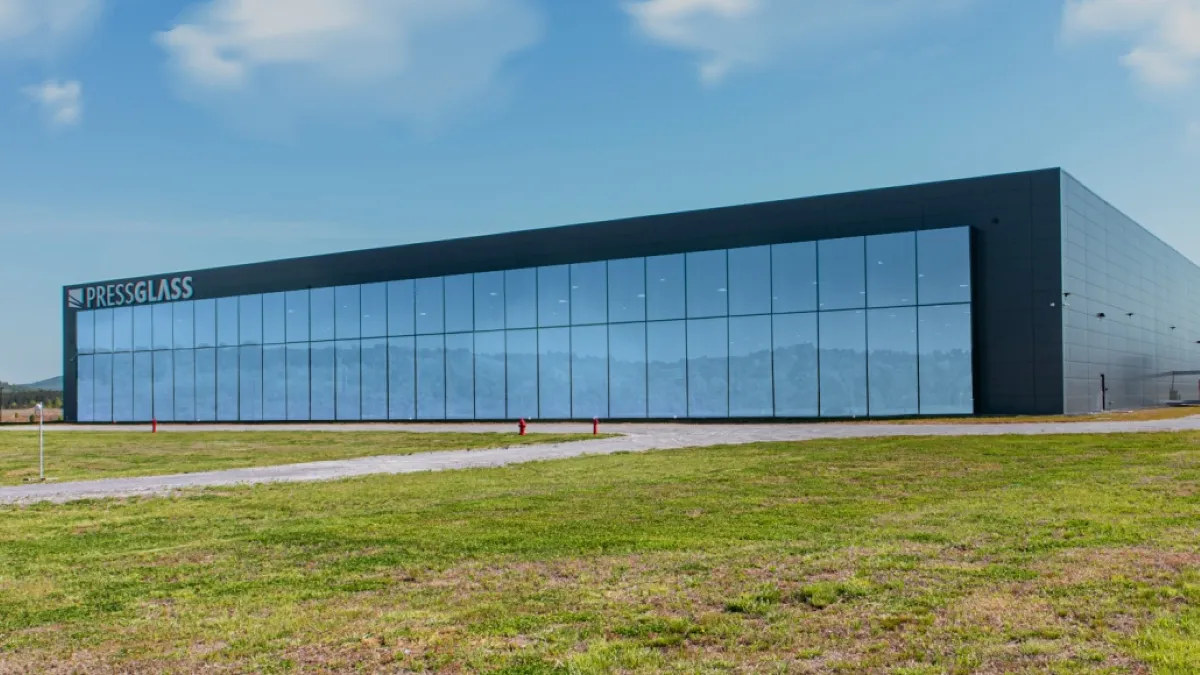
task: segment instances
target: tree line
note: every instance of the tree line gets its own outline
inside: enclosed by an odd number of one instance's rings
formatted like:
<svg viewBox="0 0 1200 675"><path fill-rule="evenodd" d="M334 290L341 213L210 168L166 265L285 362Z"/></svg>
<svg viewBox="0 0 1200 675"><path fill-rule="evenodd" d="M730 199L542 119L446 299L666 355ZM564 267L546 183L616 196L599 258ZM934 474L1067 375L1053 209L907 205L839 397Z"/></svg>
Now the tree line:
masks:
<svg viewBox="0 0 1200 675"><path fill-rule="evenodd" d="M31 408L37 403L43 403L49 408L62 408L62 391L57 391L37 389L17 389L12 385L5 383L0 383L0 409L20 409Z"/></svg>

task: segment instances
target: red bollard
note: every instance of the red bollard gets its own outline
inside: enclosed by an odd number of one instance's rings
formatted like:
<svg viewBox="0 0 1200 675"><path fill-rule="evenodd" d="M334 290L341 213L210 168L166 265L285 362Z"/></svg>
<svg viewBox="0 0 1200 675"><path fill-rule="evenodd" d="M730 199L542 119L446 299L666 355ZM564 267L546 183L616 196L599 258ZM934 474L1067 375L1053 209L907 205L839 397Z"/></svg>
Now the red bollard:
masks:
<svg viewBox="0 0 1200 675"><path fill-rule="evenodd" d="M524 436L526 435L527 424L524 418L519 420L519 435Z"/></svg>
<svg viewBox="0 0 1200 675"><path fill-rule="evenodd" d="M593 435L598 435L598 418L594 418L593 421Z"/></svg>
<svg viewBox="0 0 1200 675"><path fill-rule="evenodd" d="M156 434L157 432L157 421L156 419L152 419L152 433Z"/></svg>

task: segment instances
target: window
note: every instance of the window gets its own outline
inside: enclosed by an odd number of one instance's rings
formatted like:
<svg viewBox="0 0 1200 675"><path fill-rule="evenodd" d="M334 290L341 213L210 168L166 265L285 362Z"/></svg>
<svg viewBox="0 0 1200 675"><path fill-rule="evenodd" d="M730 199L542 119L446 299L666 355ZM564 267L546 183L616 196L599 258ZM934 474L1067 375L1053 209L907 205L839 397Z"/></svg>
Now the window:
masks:
<svg viewBox="0 0 1200 675"><path fill-rule="evenodd" d="M335 289L335 336L337 340L358 339L361 335L360 286L343 286Z"/></svg>
<svg viewBox="0 0 1200 675"><path fill-rule="evenodd" d="M588 263L571 265L570 269L571 289L571 321L573 325L604 324L608 319L607 302L607 264L603 262Z"/></svg>
<svg viewBox="0 0 1200 675"><path fill-rule="evenodd" d="M474 345L474 335L469 333L448 334L445 339L446 353L446 419L473 419L475 415L474 374L475 362Z"/></svg>
<svg viewBox="0 0 1200 675"><path fill-rule="evenodd" d="M565 265L542 267L537 270L538 278L538 325L542 327L564 326L569 325L571 312L570 295L569 267Z"/></svg>
<svg viewBox="0 0 1200 675"><path fill-rule="evenodd" d="M377 338L363 340L361 353L362 367L361 383L362 391L361 413L363 420L387 420L389 416L388 383L388 343L386 339Z"/></svg>
<svg viewBox="0 0 1200 675"><path fill-rule="evenodd" d="M772 325L771 316L731 317L729 325L729 414L733 417L769 417L773 415L772 369Z"/></svg>
<svg viewBox="0 0 1200 675"><path fill-rule="evenodd" d="M927 306L919 309L920 371L920 413L927 415L973 414L972 320L970 305Z"/></svg>
<svg viewBox="0 0 1200 675"><path fill-rule="evenodd" d="M771 247L766 246L732 249L728 253L729 303L729 314L734 315L750 315L769 314L772 310L771 286L772 280Z"/></svg>
<svg viewBox="0 0 1200 675"><path fill-rule="evenodd" d="M772 261L771 265L772 281L773 311L778 314L817 311L817 267L816 244L812 242L803 242L777 245L772 247Z"/></svg>
<svg viewBox="0 0 1200 675"><path fill-rule="evenodd" d="M688 414L692 417L728 417L728 347L728 322L724 319L706 319L702 320L688 320L687 325L687 352L688 370L687 374Z"/></svg>
<svg viewBox="0 0 1200 675"><path fill-rule="evenodd" d="M445 281L445 330L449 333L469 332L474 330L474 279L472 274L447 277Z"/></svg>
<svg viewBox="0 0 1200 675"><path fill-rule="evenodd" d="M288 292L286 296L286 341L290 343L300 343L309 341L310 320L309 315L309 292L305 290Z"/></svg>
<svg viewBox="0 0 1200 675"><path fill-rule="evenodd" d="M263 304L261 295L251 295L239 297L239 325L240 345L261 345L263 341Z"/></svg>
<svg viewBox="0 0 1200 675"><path fill-rule="evenodd" d="M505 276L503 272L488 272L474 275L474 296L475 330L483 331L500 330L505 329L505 291L504 284Z"/></svg>
<svg viewBox="0 0 1200 675"><path fill-rule="evenodd" d="M793 418L817 417L820 413L819 405L818 356L818 315L813 313L777 315L773 317L774 379L775 413L776 417Z"/></svg>
<svg viewBox="0 0 1200 675"><path fill-rule="evenodd" d="M366 338L385 337L388 333L388 309L387 284L378 283L361 286L360 290L361 324L361 337Z"/></svg>
<svg viewBox="0 0 1200 675"><path fill-rule="evenodd" d="M268 344L280 344L287 341L287 299L285 293L274 293L263 296L263 343Z"/></svg>
<svg viewBox="0 0 1200 675"><path fill-rule="evenodd" d="M577 419L605 418L609 416L608 327L601 325L595 326L581 326L572 328L571 345L572 416Z"/></svg>
<svg viewBox="0 0 1200 675"><path fill-rule="evenodd" d="M686 255L687 314L689 318L715 317L728 315L728 293L727 254L725 250L690 253Z"/></svg>
<svg viewBox="0 0 1200 675"><path fill-rule="evenodd" d="M658 418L678 418L687 416L687 357L686 353L687 337L686 324L681 321L655 322L647 324L648 398L649 417Z"/></svg>
<svg viewBox="0 0 1200 675"><path fill-rule="evenodd" d="M571 417L570 329L564 328L551 328L538 330L538 373L540 408L539 417L546 419L567 419Z"/></svg>
<svg viewBox="0 0 1200 675"><path fill-rule="evenodd" d="M410 280L392 282L388 283L388 336L407 336L415 334L415 283Z"/></svg>
<svg viewBox="0 0 1200 675"><path fill-rule="evenodd" d="M417 418L439 420L446 418L445 347L444 338L441 334L434 336L421 336L417 338L416 368L417 384Z"/></svg>
<svg viewBox="0 0 1200 675"><path fill-rule="evenodd" d="M820 310L825 311L866 307L864 237L854 237L843 239L825 240L818 243L819 265L819 280L818 289L820 301Z"/></svg>
<svg viewBox="0 0 1200 675"><path fill-rule="evenodd" d="M336 343L336 418L341 421L356 421L361 419L361 344L359 340L343 340Z"/></svg>
<svg viewBox="0 0 1200 675"><path fill-rule="evenodd" d="M969 227L919 231L917 237L918 267L918 295L920 304L928 305L971 302L970 232Z"/></svg>
<svg viewBox="0 0 1200 675"><path fill-rule="evenodd" d="M179 302L172 305L173 320L172 337L174 349L190 349L195 346L194 305L190 302Z"/></svg>
<svg viewBox="0 0 1200 675"><path fill-rule="evenodd" d="M916 235L912 232L867 237L866 241L867 253L867 295L869 307L911 306L916 304Z"/></svg>
<svg viewBox="0 0 1200 675"><path fill-rule="evenodd" d="M646 317L646 271L644 257L611 261L608 264L608 281L609 321L614 323L623 322L644 321Z"/></svg>
<svg viewBox="0 0 1200 675"><path fill-rule="evenodd" d="M506 361L505 334L501 332L482 332L474 334L475 376L475 414L478 419L490 419L495 420L504 419L506 415Z"/></svg>
<svg viewBox="0 0 1200 675"><path fill-rule="evenodd" d="M647 318L652 320L684 319L685 310L684 255L669 255L646 258L647 296Z"/></svg>
<svg viewBox="0 0 1200 675"><path fill-rule="evenodd" d="M78 354L87 354L94 353L95 347L94 335L95 323L95 312L78 312L76 316L76 345Z"/></svg>
<svg viewBox="0 0 1200 675"><path fill-rule="evenodd" d="M826 417L860 417L868 415L867 383L866 326L865 311L822 312L819 322L820 344L820 384L821 416Z"/></svg>
<svg viewBox="0 0 1200 675"><path fill-rule="evenodd" d="M868 314L869 379L870 391L869 411L872 416L901 416L918 414L917 311L912 307L897 307L893 308L871 310Z"/></svg>

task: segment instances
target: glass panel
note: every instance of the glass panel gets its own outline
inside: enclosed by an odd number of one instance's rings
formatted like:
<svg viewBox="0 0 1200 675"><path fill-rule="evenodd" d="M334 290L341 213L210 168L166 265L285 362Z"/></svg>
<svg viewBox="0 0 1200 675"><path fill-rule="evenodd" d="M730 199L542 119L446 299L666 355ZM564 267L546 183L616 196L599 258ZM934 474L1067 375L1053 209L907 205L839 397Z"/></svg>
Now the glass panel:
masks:
<svg viewBox="0 0 1200 675"><path fill-rule="evenodd" d="M726 250L688 253L686 257L687 304L688 318L696 318L726 316L728 312L728 283Z"/></svg>
<svg viewBox="0 0 1200 675"><path fill-rule="evenodd" d="M393 420L411 420L416 418L416 392L414 339L410 337L390 338L388 342L389 358L389 418Z"/></svg>
<svg viewBox="0 0 1200 675"><path fill-rule="evenodd" d="M93 353L95 348L94 334L95 336L95 312L78 312L76 316L76 347L79 354Z"/></svg>
<svg viewBox="0 0 1200 675"><path fill-rule="evenodd" d="M349 421L361 419L361 345L359 340L344 340L336 343L336 415L338 420ZM358 311L355 306L355 323L357 324Z"/></svg>
<svg viewBox="0 0 1200 675"><path fill-rule="evenodd" d="M571 415L570 344L570 330L565 328L541 329L538 334L538 373L540 408L539 417L545 419L568 419Z"/></svg>
<svg viewBox="0 0 1200 675"><path fill-rule="evenodd" d="M415 331L415 295L414 282L410 280L388 282L388 335L397 336L413 335Z"/></svg>
<svg viewBox="0 0 1200 675"><path fill-rule="evenodd" d="M386 339L368 339L362 341L362 393L361 416L363 420L388 420L388 344Z"/></svg>
<svg viewBox="0 0 1200 675"><path fill-rule="evenodd" d="M778 313L808 312L817 310L817 261L816 244L812 242L799 242L772 246L772 260L771 267L773 312Z"/></svg>
<svg viewBox="0 0 1200 675"><path fill-rule="evenodd" d="M688 379L687 384L690 417L728 417L728 381L728 323L726 319L688 320L687 354L688 358Z"/></svg>
<svg viewBox="0 0 1200 675"><path fill-rule="evenodd" d="M446 415L445 403L446 399L445 376L445 356L444 337L440 335L418 337L416 365L417 379L417 414L419 419L445 419Z"/></svg>
<svg viewBox="0 0 1200 675"><path fill-rule="evenodd" d="M821 311L865 307L865 250L863 236L839 239L818 241L819 269L819 283L818 287Z"/></svg>
<svg viewBox="0 0 1200 675"><path fill-rule="evenodd" d="M818 344L817 313L777 315L773 317L773 363L775 398L775 416L780 417L817 417L819 413Z"/></svg>
<svg viewBox="0 0 1200 675"><path fill-rule="evenodd" d="M870 392L869 413L873 416L894 416L915 415L919 413L918 399L917 322L916 307L871 310L868 315L868 330L869 364L868 379Z"/></svg>
<svg viewBox="0 0 1200 675"><path fill-rule="evenodd" d="M239 342L238 317L238 298L221 298L217 300L217 344L221 347L237 346Z"/></svg>
<svg viewBox="0 0 1200 675"><path fill-rule="evenodd" d="M160 304L152 307L153 336L152 345L153 350L170 350L174 347L173 332L173 326L174 318L171 304Z"/></svg>
<svg viewBox="0 0 1200 675"><path fill-rule="evenodd" d="M135 421L150 421L153 417L153 354L149 352L138 352L133 355L134 380L133 384L134 396L134 415Z"/></svg>
<svg viewBox="0 0 1200 675"><path fill-rule="evenodd" d="M377 283L362 286L360 291L361 319L361 334L363 338L385 337L388 332L388 311L387 284Z"/></svg>
<svg viewBox="0 0 1200 675"><path fill-rule="evenodd" d="M611 261L608 262L609 302L609 322L645 321L646 316L646 271L644 257Z"/></svg>
<svg viewBox="0 0 1200 675"><path fill-rule="evenodd" d="M909 306L916 304L916 233L908 232L867 237L867 286L869 307Z"/></svg>
<svg viewBox="0 0 1200 675"><path fill-rule="evenodd" d="M196 421L196 401L195 360L194 351L189 349L174 351L174 420L178 422L191 422Z"/></svg>
<svg viewBox="0 0 1200 675"><path fill-rule="evenodd" d="M572 329L571 344L572 361L571 370L573 416L577 419L605 418L609 416L608 349L608 327L603 325L576 327Z"/></svg>
<svg viewBox="0 0 1200 675"><path fill-rule="evenodd" d="M261 421L263 417L263 373L262 350L261 346L252 345L242 347L240 351L240 421Z"/></svg>
<svg viewBox="0 0 1200 675"><path fill-rule="evenodd" d="M263 316L262 295L251 295L239 297L240 345L257 345L262 344L263 336L262 322Z"/></svg>
<svg viewBox="0 0 1200 675"><path fill-rule="evenodd" d="M773 416L771 316L751 316L731 319L729 323L729 414L733 417L768 417Z"/></svg>
<svg viewBox="0 0 1200 675"><path fill-rule="evenodd" d="M648 389L648 415L653 418L678 418L687 416L687 390L686 386L687 368L686 350L687 338L686 323L679 322L647 323Z"/></svg>
<svg viewBox="0 0 1200 675"><path fill-rule="evenodd" d="M322 342L310 344L310 419L324 421L334 420L336 416L335 399L335 383L336 379L335 358L335 347L333 342Z"/></svg>
<svg viewBox="0 0 1200 675"><path fill-rule="evenodd" d="M94 383L94 356L78 356L77 363L77 418L79 422L95 422L93 401Z"/></svg>
<svg viewBox="0 0 1200 675"><path fill-rule="evenodd" d="M113 354L113 393L112 412L113 420L119 422L128 422L135 421L133 399L133 355L129 352ZM129 312L130 328L132 327L132 313Z"/></svg>
<svg viewBox="0 0 1200 675"><path fill-rule="evenodd" d="M445 330L449 333L469 332L474 330L474 309L473 305L474 287L473 275L467 275L446 277L445 282Z"/></svg>
<svg viewBox="0 0 1200 675"><path fill-rule="evenodd" d="M867 385L866 332L865 312L861 311L822 313L819 319L820 343L820 381L821 415L825 417L860 417L868 414Z"/></svg>
<svg viewBox="0 0 1200 675"><path fill-rule="evenodd" d="M610 352L610 386L611 398L610 402L611 416L615 418L645 418L647 414L646 357L646 323L632 323L630 324L617 324L609 326Z"/></svg>
<svg viewBox="0 0 1200 675"><path fill-rule="evenodd" d="M133 308L134 316L134 351L151 351L153 344L153 320L152 307L148 306L140 306Z"/></svg>
<svg viewBox="0 0 1200 675"><path fill-rule="evenodd" d="M333 340L335 336L335 292L333 288L322 288L309 291L310 340L315 342ZM332 346L330 346L330 357L332 361Z"/></svg>
<svg viewBox="0 0 1200 675"><path fill-rule="evenodd" d="M771 285L771 246L766 246L748 248L732 249L728 252L729 301L729 314L736 315L769 314L772 310Z"/></svg>
<svg viewBox="0 0 1200 675"><path fill-rule="evenodd" d="M169 351L153 351L154 417L159 421L172 421L174 417L174 376L173 353Z"/></svg>
<svg viewBox="0 0 1200 675"><path fill-rule="evenodd" d="M288 342L306 342L310 339L309 334L310 327L309 308L309 290L287 292L286 297L286 338Z"/></svg>
<svg viewBox="0 0 1200 675"><path fill-rule="evenodd" d="M113 309L103 309L95 312L95 329L94 344L96 353L107 353L113 350Z"/></svg>
<svg viewBox="0 0 1200 675"><path fill-rule="evenodd" d="M599 324L607 322L607 266L605 262L588 263L571 265L570 271L571 285L571 317L573 325L590 324Z"/></svg>
<svg viewBox="0 0 1200 675"><path fill-rule="evenodd" d="M564 265L538 268L538 289L537 293L539 326L562 326L569 325L570 321L569 267Z"/></svg>
<svg viewBox="0 0 1200 675"><path fill-rule="evenodd" d="M194 306L192 302L181 302L172 304L173 312L173 349L192 349L195 345Z"/></svg>
<svg viewBox="0 0 1200 675"><path fill-rule="evenodd" d="M476 273L474 280L474 294L475 330L502 330L505 326L505 307L504 276L503 272Z"/></svg>
<svg viewBox="0 0 1200 675"><path fill-rule="evenodd" d="M474 336L470 332L446 335L446 418L451 419L473 419L475 415L474 408Z"/></svg>
<svg viewBox="0 0 1200 675"><path fill-rule="evenodd" d="M215 349L196 349L195 361L196 421L207 422L215 421L217 417L216 354Z"/></svg>
<svg viewBox="0 0 1200 675"><path fill-rule="evenodd" d="M288 419L287 400L288 395L287 376L287 355L286 346L279 344L272 344L263 347L263 419L269 421L283 421ZM283 337L283 314L280 310L279 317L279 337ZM278 306L282 307L282 295Z"/></svg>
<svg viewBox="0 0 1200 675"><path fill-rule="evenodd" d="M335 335L338 340L355 339L359 338L361 334L360 286L355 285L338 287L335 290Z"/></svg>
<svg viewBox="0 0 1200 675"><path fill-rule="evenodd" d="M113 316L113 351L118 352L128 352L133 350L133 313L132 308L128 307L114 309Z"/></svg>
<svg viewBox="0 0 1200 675"><path fill-rule="evenodd" d="M286 342L287 316L286 295L282 292L263 295L263 343L268 344L280 344Z"/></svg>
<svg viewBox="0 0 1200 675"><path fill-rule="evenodd" d="M649 320L684 319L685 311L684 258L682 254L652 257L646 259L647 297L647 315ZM653 405L653 395L651 395L651 405Z"/></svg>
<svg viewBox="0 0 1200 675"><path fill-rule="evenodd" d="M973 388L971 307L967 305L924 307L919 310L920 384L921 414L974 414Z"/></svg>
<svg viewBox="0 0 1200 675"><path fill-rule="evenodd" d="M93 400L93 416L95 422L111 422L113 418L113 358L112 354L96 354L94 362Z"/></svg>
<svg viewBox="0 0 1200 675"><path fill-rule="evenodd" d="M919 302L924 305L963 302L970 302L971 295L970 229L965 227L922 231L917 234L918 265L918 292Z"/></svg>
<svg viewBox="0 0 1200 675"><path fill-rule="evenodd" d="M219 421L237 421L239 417L239 378L238 347L223 347L217 350L217 416ZM220 317L217 324L220 326Z"/></svg>
<svg viewBox="0 0 1200 675"><path fill-rule="evenodd" d="M529 420L538 416L538 349L537 330L507 331L506 339L507 353L507 403L508 417L512 419L524 418ZM508 298L512 299L512 286L508 285Z"/></svg>
<svg viewBox="0 0 1200 675"><path fill-rule="evenodd" d="M194 314L194 329L196 348L209 348L217 346L217 329L216 302L212 300L202 300L193 302Z"/></svg>
<svg viewBox="0 0 1200 675"><path fill-rule="evenodd" d="M505 289L506 327L510 329L515 328L532 328L537 326L537 269L521 269L505 271Z"/></svg>
<svg viewBox="0 0 1200 675"><path fill-rule="evenodd" d="M415 281L416 303L416 330L418 334L434 334L444 332L444 286L442 277L437 278L422 279Z"/></svg>
<svg viewBox="0 0 1200 675"><path fill-rule="evenodd" d="M506 367L505 334L501 332L475 333L475 414L478 419L504 419L506 415L505 396L505 377Z"/></svg>
<svg viewBox="0 0 1200 675"><path fill-rule="evenodd" d="M287 349L287 419L293 421L310 420L309 397L310 374L309 369L309 344L288 344Z"/></svg>

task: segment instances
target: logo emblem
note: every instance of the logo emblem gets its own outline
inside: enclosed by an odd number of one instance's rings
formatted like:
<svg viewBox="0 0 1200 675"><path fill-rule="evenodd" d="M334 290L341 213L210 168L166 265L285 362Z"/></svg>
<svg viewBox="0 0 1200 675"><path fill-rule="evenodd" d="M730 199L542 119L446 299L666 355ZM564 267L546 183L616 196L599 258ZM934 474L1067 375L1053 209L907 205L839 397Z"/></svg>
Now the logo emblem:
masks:
<svg viewBox="0 0 1200 675"><path fill-rule="evenodd" d="M78 289L68 289L68 307L72 309L82 309L84 306L84 290L80 288Z"/></svg>

